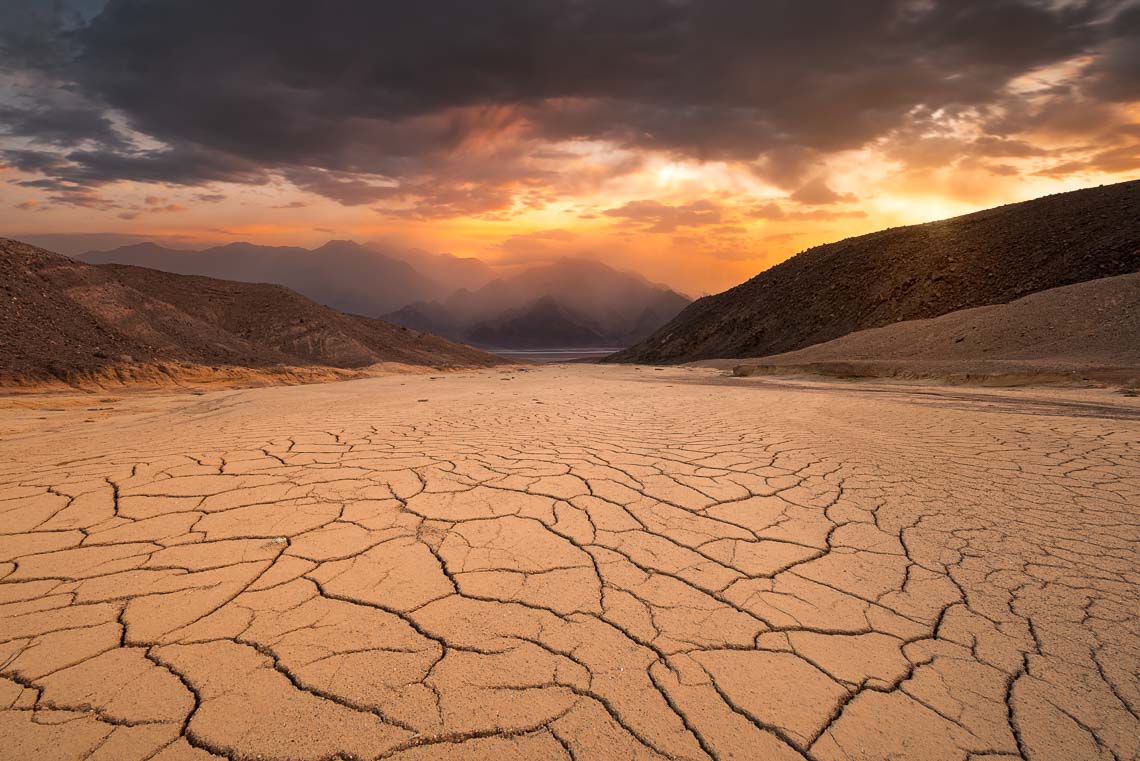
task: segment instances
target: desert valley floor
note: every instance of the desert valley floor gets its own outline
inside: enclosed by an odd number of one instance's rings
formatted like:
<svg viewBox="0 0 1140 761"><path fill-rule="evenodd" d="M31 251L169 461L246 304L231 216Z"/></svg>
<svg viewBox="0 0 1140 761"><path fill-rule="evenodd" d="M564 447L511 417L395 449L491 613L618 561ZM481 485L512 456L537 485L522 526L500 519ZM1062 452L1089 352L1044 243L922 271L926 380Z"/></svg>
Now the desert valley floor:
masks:
<svg viewBox="0 0 1140 761"><path fill-rule="evenodd" d="M991 390L733 379L709 369L547 366L208 393L15 396L0 400L0 756L7 759L772 759L1133 759L1140 755L1140 584L1140 399L1094 390Z"/></svg>

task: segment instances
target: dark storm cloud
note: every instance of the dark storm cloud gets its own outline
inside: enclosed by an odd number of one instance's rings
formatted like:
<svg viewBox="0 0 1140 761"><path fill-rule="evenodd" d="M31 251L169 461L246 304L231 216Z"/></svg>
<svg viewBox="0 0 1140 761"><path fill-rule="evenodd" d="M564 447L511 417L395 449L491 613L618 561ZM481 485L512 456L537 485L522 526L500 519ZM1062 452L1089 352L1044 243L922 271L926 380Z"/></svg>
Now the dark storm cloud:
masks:
<svg viewBox="0 0 1140 761"><path fill-rule="evenodd" d="M73 44L74 32L88 23L104 6L104 0L5 0L0 7L0 70L26 67L38 70L55 70L63 67L76 50Z"/></svg>
<svg viewBox="0 0 1140 761"><path fill-rule="evenodd" d="M4 165L26 172L35 172L48 173L56 171L65 166L66 162L56 154L37 150L11 149L1 153ZM29 183L40 181L26 181Z"/></svg>
<svg viewBox="0 0 1140 761"><path fill-rule="evenodd" d="M299 188L336 200L345 205L362 205L393 198L397 192L396 186L390 182L379 182L347 172L341 172L313 167L296 167L285 170L285 177Z"/></svg>
<svg viewBox="0 0 1140 761"><path fill-rule="evenodd" d="M98 184L110 179L122 179L143 182L172 182L180 184L197 184L214 181L246 182L253 183L265 180L264 174L257 164L241 156L192 144L182 144L176 149L123 152L104 150L73 151L65 156L73 166L63 175L79 182Z"/></svg>
<svg viewBox="0 0 1140 761"><path fill-rule="evenodd" d="M47 100L7 105L8 132L60 147L89 143L42 171L70 182L92 185L117 179L192 184L215 180L260 181L267 172L282 172L301 187L353 205L422 195L414 213L428 216L436 203L446 213L501 208L510 183L523 173L522 154L456 164L451 154L482 133L514 127L518 144L539 150L552 139L598 138L700 158L749 162L757 173L792 190L802 187L813 161L827 152L858 147L938 110L952 115L1010 106L1009 80L1041 67L1093 54L1079 97L1124 100L1136 97L1138 6L1124 0L768 0L437 0L417 3L352 0L248 0L223 6L200 0L113 0L88 23L39 13L29 27L0 35L13 66L33 81L61 83L101 110L52 113ZM138 151L124 146L105 114L118 113L132 130L165 143L165 150ZM459 185L424 184L424 178L447 170ZM465 179L483 184L481 192L461 184ZM1024 117L1043 118L1040 105Z"/></svg>
<svg viewBox="0 0 1140 761"><path fill-rule="evenodd" d="M1135 3L1115 17L1111 23L1111 42L1105 46L1104 55L1093 67L1094 76L1092 94L1109 100L1130 101L1140 99L1140 3Z"/></svg>
<svg viewBox="0 0 1140 761"><path fill-rule="evenodd" d="M0 135L34 136L38 141L65 148L76 146L87 141L94 141L115 149L122 149L127 146L102 110L81 103L67 104L53 100L21 105L0 103Z"/></svg>

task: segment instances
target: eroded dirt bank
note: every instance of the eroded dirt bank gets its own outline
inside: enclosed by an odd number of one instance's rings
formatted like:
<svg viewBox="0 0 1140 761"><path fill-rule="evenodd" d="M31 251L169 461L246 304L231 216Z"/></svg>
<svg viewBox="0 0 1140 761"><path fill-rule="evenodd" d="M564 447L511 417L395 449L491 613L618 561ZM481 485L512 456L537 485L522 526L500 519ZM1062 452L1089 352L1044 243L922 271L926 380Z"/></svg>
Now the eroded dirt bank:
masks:
<svg viewBox="0 0 1140 761"><path fill-rule="evenodd" d="M1140 400L1098 391L914 389L730 379L705 369L565 366L427 376L393 376L332 384L155 397L30 427L26 407L0 409L0 577L0 758L326 758L1128 759L1140 754L1137 550L1140 495Z"/></svg>

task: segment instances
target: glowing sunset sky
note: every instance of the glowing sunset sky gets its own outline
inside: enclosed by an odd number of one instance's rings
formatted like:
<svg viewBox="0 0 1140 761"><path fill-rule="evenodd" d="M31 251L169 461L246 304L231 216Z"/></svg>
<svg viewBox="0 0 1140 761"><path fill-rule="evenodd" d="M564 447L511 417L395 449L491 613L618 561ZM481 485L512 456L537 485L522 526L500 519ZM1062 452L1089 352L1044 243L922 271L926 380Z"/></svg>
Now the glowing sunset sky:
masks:
<svg viewBox="0 0 1140 761"><path fill-rule="evenodd" d="M427 0L423 2L244 0L223 4L194 0L4 0L0 5L0 231L72 253L145 239L188 248L235 241L313 246L335 237L451 252L507 264L570 255L599 258L695 295L729 287L807 246L889 226L925 221L1048 193L1134 178L1140 168L1140 3L1120 0L658 0Z"/></svg>

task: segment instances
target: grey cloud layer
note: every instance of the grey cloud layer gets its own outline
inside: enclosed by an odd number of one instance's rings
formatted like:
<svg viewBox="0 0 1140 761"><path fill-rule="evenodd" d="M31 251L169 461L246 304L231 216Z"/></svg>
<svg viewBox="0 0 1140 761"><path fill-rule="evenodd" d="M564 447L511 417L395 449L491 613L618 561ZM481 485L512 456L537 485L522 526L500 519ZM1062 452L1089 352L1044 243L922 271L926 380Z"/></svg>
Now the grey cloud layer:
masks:
<svg viewBox="0 0 1140 761"><path fill-rule="evenodd" d="M1018 104L1006 87L1011 79L1048 65L1092 54L1093 64L1055 99L1129 100L1136 98L1138 6L1129 0L952 0L718 0L510 0L403 2L252 0L224 5L198 0L113 0L92 20L37 11L0 34L10 72L18 83L0 105L9 140L31 137L36 143L7 162L36 168L69 187L93 187L117 179L194 184L218 180L256 182L277 171L300 180L299 185L348 203L457 196L448 182L478 181L493 194L456 204L458 208L494 207L510 182L544 180L524 159L552 140L601 137L630 147L666 150L700 158L743 161L777 182L796 183L814 155L860 146L940 110L989 118L993 136L1013 135L1051 112ZM517 129L516 148L475 161L456 161L456 149L474 136L508 126ZM110 114L166 147L137 151L111 126ZM353 176L383 176L409 184L404 191ZM70 98L48 97L61 84ZM35 160L27 150L51 152ZM478 108L503 107L490 116Z"/></svg>

